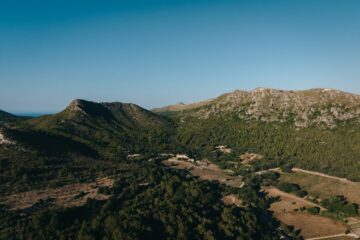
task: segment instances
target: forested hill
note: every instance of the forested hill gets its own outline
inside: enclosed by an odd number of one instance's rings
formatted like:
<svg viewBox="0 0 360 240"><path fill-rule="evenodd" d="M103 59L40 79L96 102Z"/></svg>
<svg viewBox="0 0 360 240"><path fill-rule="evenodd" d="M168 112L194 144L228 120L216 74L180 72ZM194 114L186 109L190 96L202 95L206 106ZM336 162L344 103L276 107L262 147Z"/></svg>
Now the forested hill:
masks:
<svg viewBox="0 0 360 240"><path fill-rule="evenodd" d="M155 114L136 105L117 102L113 103L98 103L78 99L71 102L64 110L57 114L44 116L26 121L19 127L24 130L32 130L44 132L69 138L87 145L105 155L112 156L125 151L133 152L142 151L158 151L166 149L171 137L170 132L173 128L173 122L165 117Z"/></svg>
<svg viewBox="0 0 360 240"><path fill-rule="evenodd" d="M237 90L233 92L222 95L214 99L202 102L187 105L183 104L179 104L162 108L154 109L155 112L181 112L183 118L190 116L196 117L202 119L207 119L216 116L228 114L228 113L235 114L241 119L246 120L258 120L264 122L271 122L290 123L299 128L314 126L320 126L333 128L342 123L355 122L360 123L360 96L358 95L331 89L313 89L301 91L290 91L262 88L258 88L252 91L243 91Z"/></svg>
<svg viewBox="0 0 360 240"><path fill-rule="evenodd" d="M190 175L186 172L172 169L162 164L168 155L163 153L187 152L185 143L179 151L176 137L177 125L172 121L133 104L115 103L98 103L81 100L75 100L60 113L36 118L0 128L0 192L4 193L0 198L0 239L167 239L279 239L284 236L288 239L299 239L297 232L276 220L268 209L271 202L260 190L261 184L267 177L261 176L243 178L248 183L241 189L231 189L214 182L203 181ZM240 207L225 204L222 198L231 193L241 195L244 205ZM13 206L12 197L19 198L30 201L29 205ZM104 179L114 183L106 186L98 186ZM128 157L128 153L139 153L139 158ZM68 205L66 198L76 205Z"/></svg>
<svg viewBox="0 0 360 240"><path fill-rule="evenodd" d="M13 121L24 120L25 118L26 117L22 117L16 116L7 112L0 110L0 124L4 123L15 122Z"/></svg>

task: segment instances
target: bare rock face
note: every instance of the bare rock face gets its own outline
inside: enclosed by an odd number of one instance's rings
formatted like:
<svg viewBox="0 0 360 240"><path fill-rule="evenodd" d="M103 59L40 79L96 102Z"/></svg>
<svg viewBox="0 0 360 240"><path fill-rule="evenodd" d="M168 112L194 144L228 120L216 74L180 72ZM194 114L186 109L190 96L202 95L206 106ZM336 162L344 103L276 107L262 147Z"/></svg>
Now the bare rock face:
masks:
<svg viewBox="0 0 360 240"><path fill-rule="evenodd" d="M351 121L360 122L360 96L332 89L313 89L301 91L288 91L265 88L258 88L252 91L242 91L238 90L223 95L207 102L199 108L195 108L183 107L184 116L191 116L204 119L220 114L233 113L237 114L241 119L248 120L256 120L266 122L292 122L296 127L301 128L317 125L332 128L336 126L339 122Z"/></svg>
<svg viewBox="0 0 360 240"><path fill-rule="evenodd" d="M15 143L15 142L11 140L12 139L6 137L3 133L0 132L0 145L14 145Z"/></svg>
<svg viewBox="0 0 360 240"><path fill-rule="evenodd" d="M72 112L79 112L85 114L87 113L83 110L84 106L83 107L84 103L84 100L77 99L73 101L68 105L67 110L71 111Z"/></svg>

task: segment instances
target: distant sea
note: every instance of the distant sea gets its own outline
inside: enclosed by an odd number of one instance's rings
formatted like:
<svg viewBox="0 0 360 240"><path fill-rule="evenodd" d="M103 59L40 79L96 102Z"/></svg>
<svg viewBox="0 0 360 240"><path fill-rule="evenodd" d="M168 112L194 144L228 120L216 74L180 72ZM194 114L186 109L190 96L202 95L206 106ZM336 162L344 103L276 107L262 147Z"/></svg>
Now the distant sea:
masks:
<svg viewBox="0 0 360 240"><path fill-rule="evenodd" d="M38 116L53 114L52 112L18 112L14 113L11 113L17 116L33 117L40 117Z"/></svg>

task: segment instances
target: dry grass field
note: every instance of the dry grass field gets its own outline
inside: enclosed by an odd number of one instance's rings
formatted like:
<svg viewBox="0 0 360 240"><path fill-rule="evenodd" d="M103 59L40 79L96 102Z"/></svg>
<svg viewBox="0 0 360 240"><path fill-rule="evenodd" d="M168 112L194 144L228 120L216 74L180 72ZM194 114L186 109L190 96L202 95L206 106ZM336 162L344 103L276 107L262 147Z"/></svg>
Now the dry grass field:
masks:
<svg viewBox="0 0 360 240"><path fill-rule="evenodd" d="M52 199L52 203L54 206L63 207L79 206L85 204L88 198L101 200L110 197L107 195L99 194L97 190L101 187L111 187L114 183L112 179L104 177L99 179L95 182L89 183L81 183L69 184L61 187L55 188L38 190L34 190L30 191L17 193L1 198L0 202L8 206L12 209L26 209L31 207L38 202L42 200ZM81 196L76 196L82 192Z"/></svg>
<svg viewBox="0 0 360 240"><path fill-rule="evenodd" d="M240 187L242 183L242 178L239 176L232 176L230 172L222 169L218 166L212 163L197 165L193 163L187 161L181 160L175 158L171 158L164 161L164 164L173 167L177 169L182 169L190 171L191 174L198 177L203 180L214 181L233 187Z"/></svg>
<svg viewBox="0 0 360 240"><path fill-rule="evenodd" d="M286 213L275 213L276 218L282 222L293 226L297 229L301 229L300 235L305 238L311 238L316 237L327 236L344 233L348 229L346 225L339 221L324 217L302 212L290 212Z"/></svg>
<svg viewBox="0 0 360 240"><path fill-rule="evenodd" d="M355 203L360 204L360 183L356 182L352 182L344 179L327 177L326 175L321 176L321 175L312 174L305 172L297 171L292 173L281 173L280 181L285 182L298 184L303 190L307 191L310 195L314 197L318 197L321 199L329 198L331 196L338 195L342 195L346 196L349 201Z"/></svg>
<svg viewBox="0 0 360 240"><path fill-rule="evenodd" d="M222 202L223 200L224 204L229 205L234 205L238 207L244 207L243 203L236 195L232 194L231 194L229 195L228 195L222 198Z"/></svg>
<svg viewBox="0 0 360 240"><path fill-rule="evenodd" d="M354 238L353 237L345 236L340 236L338 237L325 238L322 240L353 240Z"/></svg>
<svg viewBox="0 0 360 240"><path fill-rule="evenodd" d="M325 209L316 204L312 202L307 200L279 190L279 189L272 187L262 189L268 193L268 196L275 197L279 197L280 201L276 202L271 205L270 210L274 212L274 216L282 222L288 225L292 225L297 229L301 229L300 235L305 238L309 238L322 236L326 236L336 234L343 234L348 228L345 224L339 221L335 220L325 217L297 211L295 210L304 207L308 208L316 206L319 207L323 210Z"/></svg>
<svg viewBox="0 0 360 240"><path fill-rule="evenodd" d="M268 193L268 196L275 197L280 197L280 201L276 202L272 204L270 210L276 212L274 213L289 212L293 212L297 209L304 207L309 208L314 207L318 207L323 210L325 209L314 203L303 198L298 197L294 195L284 192L274 187L268 187L263 189L264 191Z"/></svg>

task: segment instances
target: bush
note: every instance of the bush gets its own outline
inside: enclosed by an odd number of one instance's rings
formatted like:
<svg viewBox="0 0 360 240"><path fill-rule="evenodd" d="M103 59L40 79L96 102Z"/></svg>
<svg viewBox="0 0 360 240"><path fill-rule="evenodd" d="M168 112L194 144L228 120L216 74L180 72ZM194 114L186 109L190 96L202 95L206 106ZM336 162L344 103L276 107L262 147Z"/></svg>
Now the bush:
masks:
<svg viewBox="0 0 360 240"><path fill-rule="evenodd" d="M307 211L313 214L317 214L316 215L320 213L320 208L318 207L312 207L307 210Z"/></svg>
<svg viewBox="0 0 360 240"><path fill-rule="evenodd" d="M324 200L321 202L324 207L327 208L329 212L338 213L340 213L346 216L354 216L358 215L358 205L354 203L349 203L346 198L345 196L337 195L339 196L334 196Z"/></svg>
<svg viewBox="0 0 360 240"><path fill-rule="evenodd" d="M82 191L80 192L76 195L75 194L74 199L77 199L82 197L88 194Z"/></svg>
<svg viewBox="0 0 360 240"><path fill-rule="evenodd" d="M308 193L300 188L300 186L296 184L292 183L281 182L276 186L281 190L285 192L292 193L293 193L300 197L305 197Z"/></svg>
<svg viewBox="0 0 360 240"><path fill-rule="evenodd" d="M294 166L294 164L290 163L287 164L283 165L279 168L284 172L291 173L292 173L292 169Z"/></svg>

